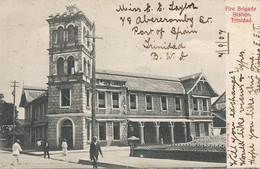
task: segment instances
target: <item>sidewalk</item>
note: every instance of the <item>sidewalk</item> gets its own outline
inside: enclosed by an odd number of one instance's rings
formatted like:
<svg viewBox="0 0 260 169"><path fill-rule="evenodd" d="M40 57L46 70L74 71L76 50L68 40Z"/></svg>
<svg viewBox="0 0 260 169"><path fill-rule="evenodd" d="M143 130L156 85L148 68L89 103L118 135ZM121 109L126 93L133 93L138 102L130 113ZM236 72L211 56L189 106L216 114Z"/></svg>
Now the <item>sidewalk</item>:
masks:
<svg viewBox="0 0 260 169"><path fill-rule="evenodd" d="M130 150L129 147L123 147L111 146L109 147L101 147L103 152L104 158L99 157L99 166L107 168L185 168L200 168L204 167L208 168L212 167L216 168L225 168L226 164L224 163L213 163L207 162L189 161L166 159L143 158L139 157L130 157L129 154ZM62 156L61 151L50 151L51 160L52 159L61 161L65 161L71 163L78 163L83 164L92 165L92 163L89 159L89 151L88 147L86 150L70 150L68 156ZM25 152L23 153L38 156L43 156L43 152Z"/></svg>

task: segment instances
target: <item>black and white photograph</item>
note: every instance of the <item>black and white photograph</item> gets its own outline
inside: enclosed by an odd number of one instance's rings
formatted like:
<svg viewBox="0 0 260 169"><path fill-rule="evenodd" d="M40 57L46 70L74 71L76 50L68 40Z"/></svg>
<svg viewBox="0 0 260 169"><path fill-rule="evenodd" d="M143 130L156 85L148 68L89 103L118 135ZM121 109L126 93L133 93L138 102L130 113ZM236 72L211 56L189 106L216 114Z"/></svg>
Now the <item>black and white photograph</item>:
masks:
<svg viewBox="0 0 260 169"><path fill-rule="evenodd" d="M198 0L176 1L154 0L150 1L90 0L32 0L14 1L1 0L0 13L0 138L0 168L16 169L65 168L217 168L242 167L258 167L260 147L256 144L260 136L256 122L260 90L258 89L260 81L259 50L254 50L254 45L259 47L260 26L255 21L259 13L256 1L251 1L249 6L245 1L228 3L224 0ZM255 44L248 43L246 35L239 37L241 30L253 36Z"/></svg>

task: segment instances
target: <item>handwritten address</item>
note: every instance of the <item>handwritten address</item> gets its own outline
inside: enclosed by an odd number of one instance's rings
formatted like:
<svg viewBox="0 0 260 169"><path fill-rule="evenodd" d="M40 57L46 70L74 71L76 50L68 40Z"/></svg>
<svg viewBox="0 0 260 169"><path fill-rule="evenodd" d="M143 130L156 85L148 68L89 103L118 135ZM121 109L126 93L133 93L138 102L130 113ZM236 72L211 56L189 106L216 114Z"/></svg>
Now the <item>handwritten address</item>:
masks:
<svg viewBox="0 0 260 169"><path fill-rule="evenodd" d="M178 4L174 1L166 3L158 2L154 4L149 2L141 4L145 4L144 6L140 6L132 4L123 4L119 5L115 11L120 15L119 19L121 23L122 28L129 30L129 32L140 40L141 39L142 43L140 47L150 52L150 56L152 60L159 60L161 59L170 60L174 58L178 58L180 60L184 60L189 56L188 50L189 48L181 37L189 37L195 35L200 31L193 26L197 24L202 24L204 25L212 23L213 18L209 16L198 15L196 18L192 11L197 12L199 6L194 2L186 3L188 2L178 2Z"/></svg>

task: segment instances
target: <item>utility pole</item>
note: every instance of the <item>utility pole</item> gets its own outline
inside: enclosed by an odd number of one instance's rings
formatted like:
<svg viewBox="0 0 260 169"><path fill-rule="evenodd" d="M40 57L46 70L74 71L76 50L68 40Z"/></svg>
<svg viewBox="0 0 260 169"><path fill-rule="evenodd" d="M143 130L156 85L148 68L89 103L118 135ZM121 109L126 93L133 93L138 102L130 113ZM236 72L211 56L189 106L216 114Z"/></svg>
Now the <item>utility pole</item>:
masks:
<svg viewBox="0 0 260 169"><path fill-rule="evenodd" d="M10 83L14 84L10 86L14 88L14 89L12 93L13 97L13 144L15 140L15 112L16 110L15 105L15 101L16 87L20 87L18 85L19 82L18 82L15 80Z"/></svg>
<svg viewBox="0 0 260 169"><path fill-rule="evenodd" d="M92 108L92 114L91 118L92 122L91 125L92 137L95 136L95 118L96 102L96 61L95 44L95 40L98 39L102 39L102 37L96 37L95 34L95 23L94 21L93 26L92 36L86 36L87 38L91 38L93 39L92 46L93 48L90 55L92 55L92 106L91 104Z"/></svg>

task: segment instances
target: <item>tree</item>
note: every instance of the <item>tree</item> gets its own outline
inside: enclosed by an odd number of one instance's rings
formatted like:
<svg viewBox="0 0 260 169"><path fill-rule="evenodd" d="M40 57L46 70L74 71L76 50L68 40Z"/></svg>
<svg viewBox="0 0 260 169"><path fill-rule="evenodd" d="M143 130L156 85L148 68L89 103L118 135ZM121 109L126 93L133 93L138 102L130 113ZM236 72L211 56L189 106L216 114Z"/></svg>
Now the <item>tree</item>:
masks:
<svg viewBox="0 0 260 169"><path fill-rule="evenodd" d="M0 138L2 138L7 139L10 143L12 142L13 128L13 108L14 108L12 103L8 103L1 99L1 100L0 101ZM15 113L15 125L16 123L15 131L15 135L21 135L21 134L20 130L21 126L18 122L17 120L18 116L18 112L16 108ZM1 94L0 93L0 98L1 98Z"/></svg>

